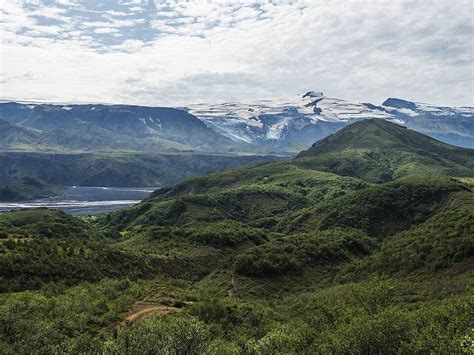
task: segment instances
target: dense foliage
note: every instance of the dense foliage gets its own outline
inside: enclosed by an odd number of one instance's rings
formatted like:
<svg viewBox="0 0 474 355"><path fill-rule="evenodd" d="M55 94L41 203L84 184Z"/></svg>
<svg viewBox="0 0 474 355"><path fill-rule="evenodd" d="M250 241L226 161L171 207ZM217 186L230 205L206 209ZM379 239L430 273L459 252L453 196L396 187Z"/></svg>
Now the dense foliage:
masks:
<svg viewBox="0 0 474 355"><path fill-rule="evenodd" d="M120 313L128 307L136 297L143 293L144 287L126 280L109 280L105 279L95 284L89 284L85 283L68 289L60 286L51 285L40 292L29 291L1 296L0 317L0 322L2 330L0 344L1 353L62 353L66 351L74 352L80 349L85 349L97 343L89 334L96 334L100 329L109 325L116 320Z"/></svg>
<svg viewBox="0 0 474 355"><path fill-rule="evenodd" d="M334 226L349 227L360 229L372 236L383 238L396 232L407 229L412 225L422 222L434 214L453 192L465 189L459 182L453 180L434 178L404 178L396 181L370 187L300 212L291 223L291 228L296 229L300 228L309 229L316 227L322 229L334 228Z"/></svg>
<svg viewBox="0 0 474 355"><path fill-rule="evenodd" d="M369 254L374 244L372 240L359 231L353 230L335 229L311 234L301 234L276 238L259 246L251 248L239 255L236 259L236 271L245 275L254 276L270 276L299 271L304 267L310 264L328 264L351 260L354 257Z"/></svg>

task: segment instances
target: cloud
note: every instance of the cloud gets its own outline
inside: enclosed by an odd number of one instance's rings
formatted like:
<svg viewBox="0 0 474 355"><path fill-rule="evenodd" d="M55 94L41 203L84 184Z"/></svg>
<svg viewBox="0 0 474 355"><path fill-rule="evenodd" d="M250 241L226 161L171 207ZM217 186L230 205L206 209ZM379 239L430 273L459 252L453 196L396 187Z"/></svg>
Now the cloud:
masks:
<svg viewBox="0 0 474 355"><path fill-rule="evenodd" d="M55 7L41 7L33 11L28 14L30 16L35 16L47 18L52 19L59 21L64 22L64 15L67 11L64 9L59 8Z"/></svg>
<svg viewBox="0 0 474 355"><path fill-rule="evenodd" d="M468 0L442 1L403 0L383 1L300 1L272 2L240 1L154 2L78 2L30 5L12 0L7 0L1 10L3 94L18 99L38 98L63 101L124 102L154 105L183 105L190 102L240 100L262 97L293 95L311 90L320 90L332 96L358 101L379 103L390 96L448 105L469 105L474 97L472 2ZM32 74L25 77L25 67Z"/></svg>
<svg viewBox="0 0 474 355"><path fill-rule="evenodd" d="M116 33L121 32L118 29L114 28L105 27L102 27L94 29L94 32L100 34L105 34Z"/></svg>
<svg viewBox="0 0 474 355"><path fill-rule="evenodd" d="M141 24L142 24L146 21L143 19L125 19L127 20L118 19L111 17L107 16L108 21L104 21L86 22L82 23L83 28L84 27L132 27Z"/></svg>

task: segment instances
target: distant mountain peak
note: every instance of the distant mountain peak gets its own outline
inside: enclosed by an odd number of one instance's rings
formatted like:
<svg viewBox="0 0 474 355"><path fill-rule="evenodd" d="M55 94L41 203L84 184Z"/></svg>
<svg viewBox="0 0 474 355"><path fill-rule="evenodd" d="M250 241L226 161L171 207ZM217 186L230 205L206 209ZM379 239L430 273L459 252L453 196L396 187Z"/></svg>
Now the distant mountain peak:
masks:
<svg viewBox="0 0 474 355"><path fill-rule="evenodd" d="M320 91L310 91L306 93L303 96L303 98L310 97L320 97L324 96L324 93Z"/></svg>
<svg viewBox="0 0 474 355"><path fill-rule="evenodd" d="M395 98L388 98L388 99L384 101L382 105L390 107L404 109L402 108L411 109L416 109L417 107L416 103L409 101L401 99Z"/></svg>

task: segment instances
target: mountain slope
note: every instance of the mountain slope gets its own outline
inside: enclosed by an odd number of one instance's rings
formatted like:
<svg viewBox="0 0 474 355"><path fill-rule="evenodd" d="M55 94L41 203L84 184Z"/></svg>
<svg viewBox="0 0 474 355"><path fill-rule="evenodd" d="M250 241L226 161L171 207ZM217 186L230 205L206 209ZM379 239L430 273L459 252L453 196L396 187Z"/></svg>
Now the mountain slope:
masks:
<svg viewBox="0 0 474 355"><path fill-rule="evenodd" d="M0 174L0 201L23 201L47 197L56 195L60 193L60 188L57 186L45 184L34 178L25 176L20 178L16 177L10 177L3 170Z"/></svg>
<svg viewBox="0 0 474 355"><path fill-rule="evenodd" d="M372 181L385 181L402 176L415 175L428 175L432 173L454 176L471 176L474 168L474 151L470 149L454 147L435 140L429 137L390 122L378 119L372 119L355 123L328 137L316 143L309 149L300 153L297 158L311 158L308 162L313 168L337 173L343 175L357 176Z"/></svg>
<svg viewBox="0 0 474 355"><path fill-rule="evenodd" d="M356 267L359 261L372 256L378 261L376 273L394 272L393 267L382 267L378 251L386 245L394 245L400 256L400 248L415 248L417 232L423 240L424 248L434 248L429 241L429 233L433 232L432 221L448 219L458 226L458 220L470 220L473 212L467 213L473 193L472 187L448 176L450 171L459 174L460 161L472 165L472 151L447 145L384 120L369 120L355 123L340 132L317 143L301 156L289 161L268 163L228 170L188 180L172 188L157 190L137 206L99 218L99 224L121 231L124 239L121 245L128 250L140 252L151 248L159 254L166 253L166 244L185 253L191 243L204 253L207 248L217 248L224 253L230 253L235 272L241 276L250 278L247 292L261 292L253 290L255 283L272 284L276 277L300 277L311 270L331 270L326 272L336 278L337 270L344 269L337 277L346 278L362 277L370 273L366 264ZM372 172L360 176L367 181L351 176L344 177L332 172L320 172L320 168L327 159L359 151L374 155L377 150L390 152L393 168L413 164L417 170L404 169L406 177L383 183L373 184L374 171L383 172L386 167L378 161L372 165ZM462 251L460 247L469 245L469 234L461 230L455 238L459 243L459 248L439 235L432 240L440 245L451 245L449 252L439 253L443 267L449 267L458 262L467 262L472 255L471 251ZM435 264L434 259L410 268L410 272L427 270ZM474 177L474 169L465 167L463 171L467 176ZM454 200L461 212L452 216ZM357 272L348 276L348 267Z"/></svg>
<svg viewBox="0 0 474 355"><path fill-rule="evenodd" d="M219 152L231 151L242 146L233 144L232 141L209 128L202 122L192 115L180 109L123 105L76 105L24 104L8 102L0 104L0 119L24 128L31 129L41 133L37 139L32 138L27 142L32 149L37 148L41 149L56 148L91 151L96 150L123 150L142 151L193 150ZM10 144L11 150L18 147L14 144Z"/></svg>
<svg viewBox="0 0 474 355"><path fill-rule="evenodd" d="M187 106L188 111L203 121L210 127L237 142L241 141L266 146L270 146L291 151L298 151L307 147L316 141L336 131L354 120L369 118L383 118L390 119L391 115L383 111L361 104L353 104L345 101L327 97L321 92L309 92L304 95L286 98L257 100L249 102L235 102L215 105L199 104Z"/></svg>
<svg viewBox="0 0 474 355"><path fill-rule="evenodd" d="M388 98L382 105L385 111L397 117L401 123L412 129L442 141L446 143L469 148L474 148L474 107L446 107L414 102L393 98Z"/></svg>
<svg viewBox="0 0 474 355"><path fill-rule="evenodd" d="M303 95L277 99L256 100L248 102L234 102L219 104L197 104L188 106L189 112L201 119L211 128L237 142L241 141L266 146L270 146L289 151L297 151L307 148L317 140L335 132L344 126L359 120L375 118L380 118L402 124L419 132L450 144L474 148L474 107L443 107L390 98L381 105L376 105L369 103L355 103L326 96L321 92L308 92Z"/></svg>
<svg viewBox="0 0 474 355"><path fill-rule="evenodd" d="M0 119L0 149L6 149L12 146L22 146L27 145L36 140L39 136L38 132L24 128Z"/></svg>
<svg viewBox="0 0 474 355"><path fill-rule="evenodd" d="M372 182L381 182L408 176L474 176L474 154L472 150L450 146L423 135L384 120L372 119L352 124L339 132L316 143L307 151L303 152L295 159L288 161L266 163L254 166L238 168L188 180L170 189L157 190L139 205L123 212L118 212L113 221L122 225L176 225L181 226L229 220L259 225L277 223L278 216L367 187Z"/></svg>
<svg viewBox="0 0 474 355"><path fill-rule="evenodd" d="M230 155L162 154L134 154L130 153L104 154L94 154L88 153L72 154L37 153L19 152L0 152L0 171L11 179L33 178L44 184L68 186L100 186L117 187L172 186L189 177L241 165L252 164L275 159L273 156L234 156Z"/></svg>
<svg viewBox="0 0 474 355"><path fill-rule="evenodd" d="M303 95L274 99L265 99L246 102L230 102L219 104L192 104L182 108L149 107L130 105L74 105L26 104L11 102L0 103L0 119L35 133L37 137L32 137L24 144L0 137L0 146L4 149L104 151L164 152L189 150L218 153L231 152L294 154L309 147L316 141L336 132L347 125L360 120L378 118L401 124L411 129L453 145L474 148L474 107L444 107L392 98L387 99L381 106L368 103L355 103L326 96L321 92L310 91Z"/></svg>

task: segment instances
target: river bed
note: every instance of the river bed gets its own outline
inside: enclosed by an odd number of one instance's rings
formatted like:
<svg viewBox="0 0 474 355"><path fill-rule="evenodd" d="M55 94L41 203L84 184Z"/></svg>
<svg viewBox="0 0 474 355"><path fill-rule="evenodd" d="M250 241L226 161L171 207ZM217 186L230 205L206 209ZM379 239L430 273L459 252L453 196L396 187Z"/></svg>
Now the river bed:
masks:
<svg viewBox="0 0 474 355"><path fill-rule="evenodd" d="M74 215L94 215L100 213L109 212L132 206L148 196L152 192L158 187L133 187L129 188L113 187L86 187L73 186L65 188L63 195L48 198L22 202L0 202L0 213L14 209L44 207L59 209L63 210Z"/></svg>

